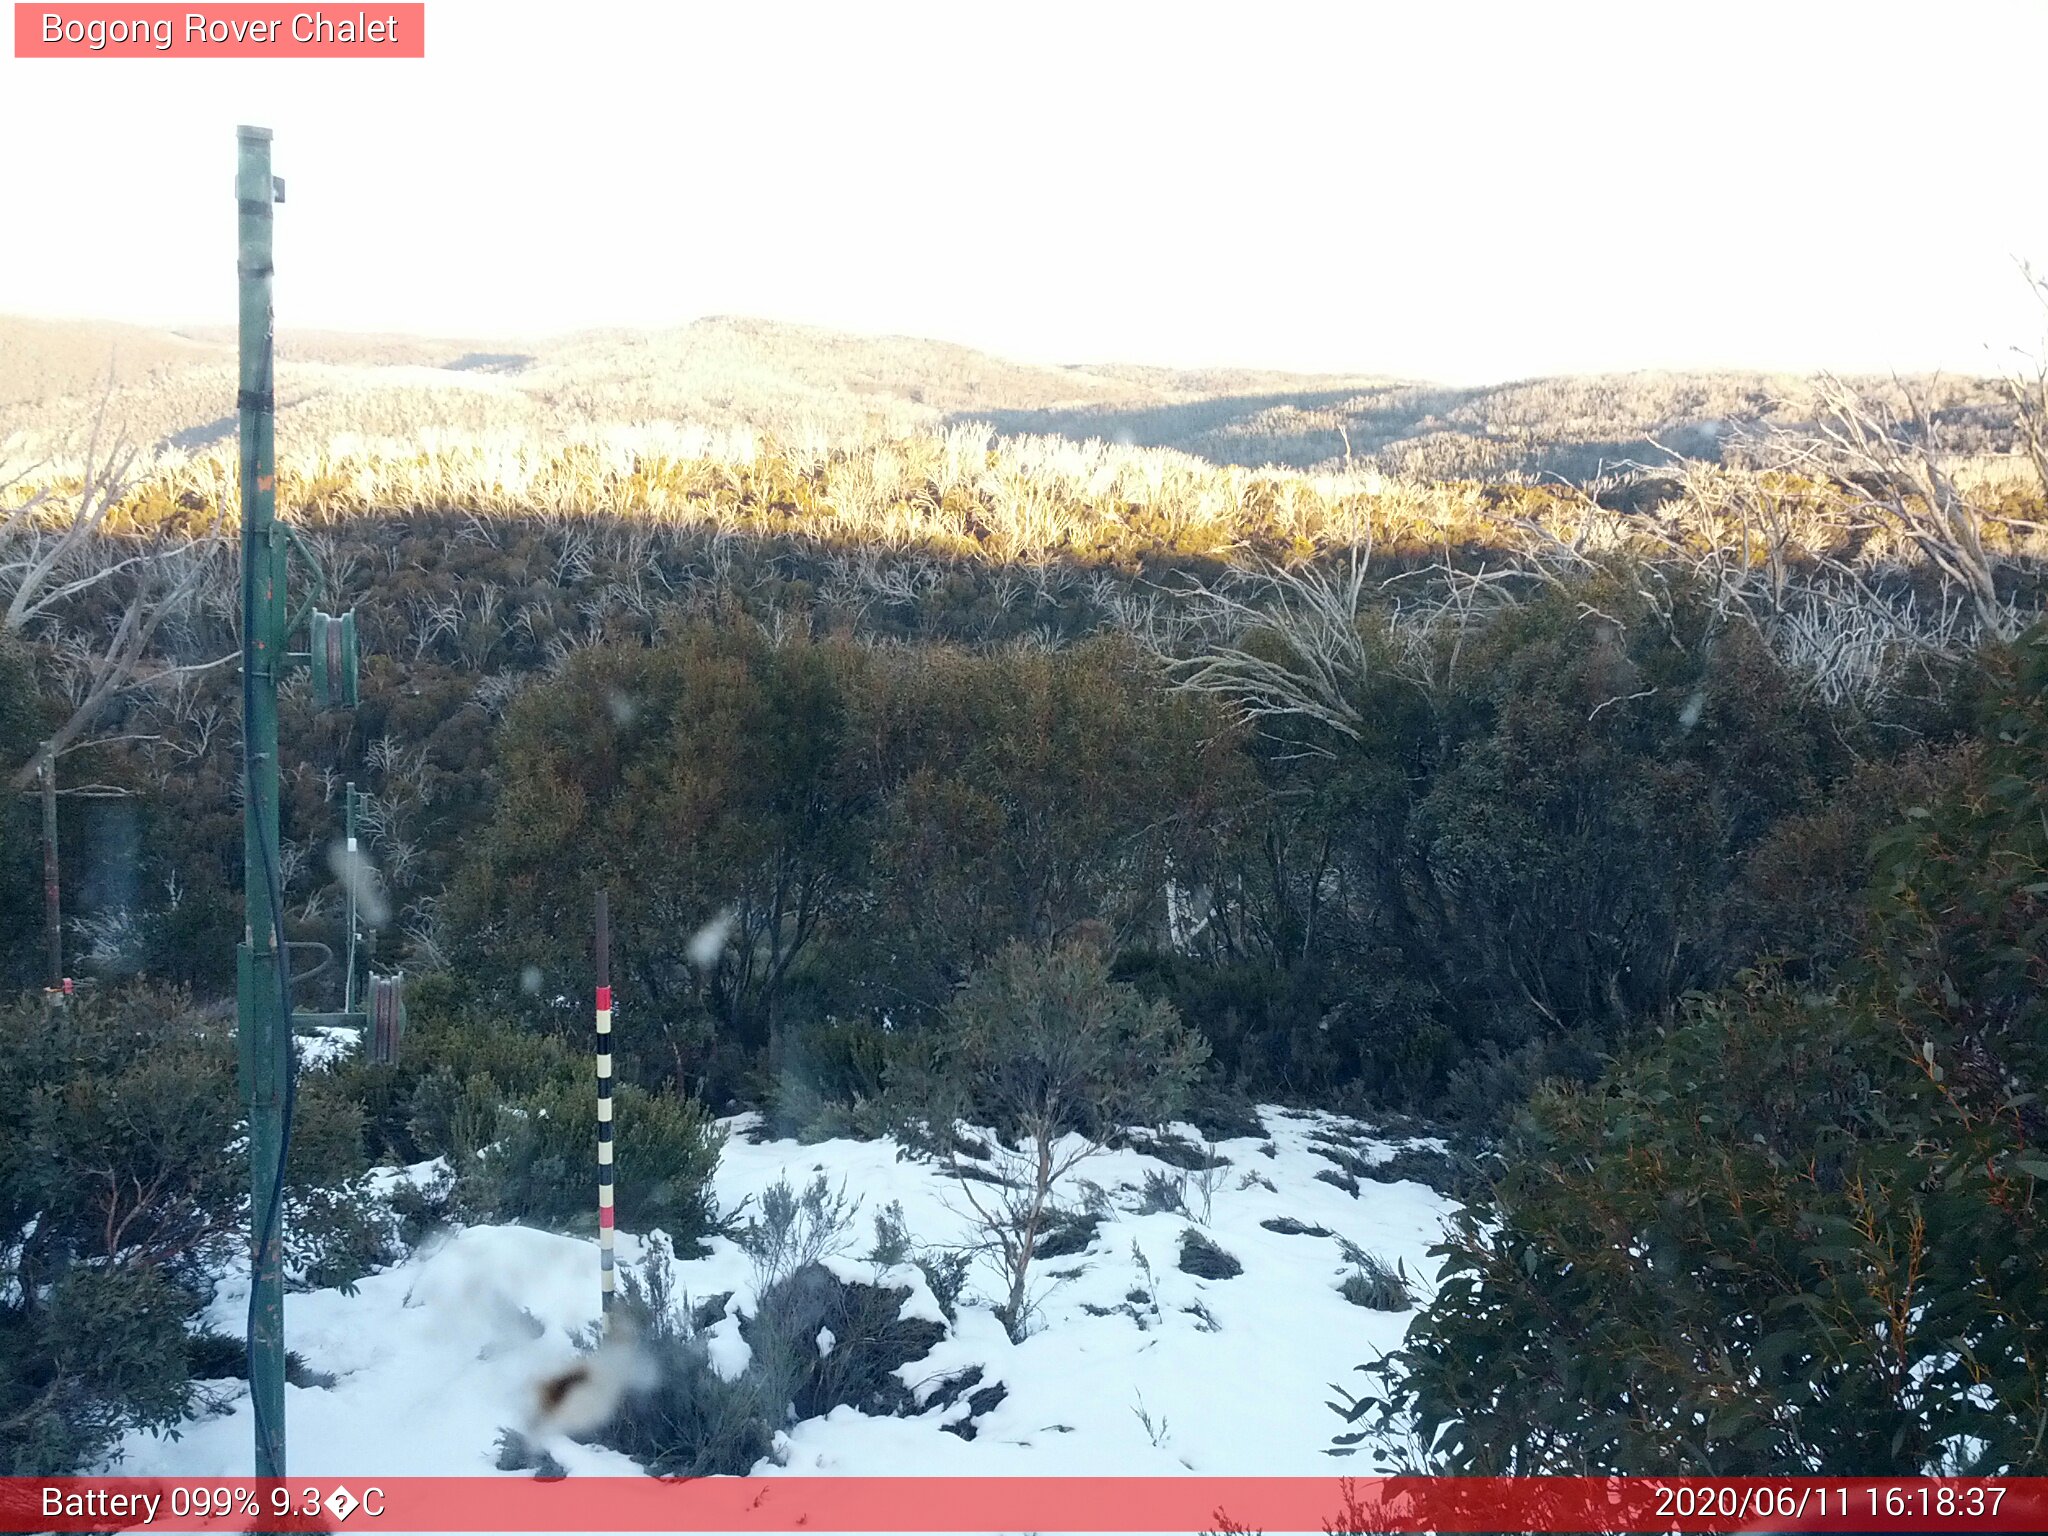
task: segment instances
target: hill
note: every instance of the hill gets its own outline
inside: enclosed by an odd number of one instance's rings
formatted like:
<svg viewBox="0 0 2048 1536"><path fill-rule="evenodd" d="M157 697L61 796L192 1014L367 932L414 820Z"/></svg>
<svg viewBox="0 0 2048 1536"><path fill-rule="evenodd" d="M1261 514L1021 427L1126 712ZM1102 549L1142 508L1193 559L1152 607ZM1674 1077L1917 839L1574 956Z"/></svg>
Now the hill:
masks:
<svg viewBox="0 0 2048 1536"><path fill-rule="evenodd" d="M674 422L836 442L985 422L1004 435L1047 435L1180 450L1220 464L1326 469L1348 465L1431 479L1594 478L1619 464L1663 462L1667 450L1718 461L1749 431L1799 423L1812 401L1811 381L1785 375L1656 373L1537 379L1475 386L1447 386L1373 376L1018 363L955 344L901 337L870 337L747 318L713 317L668 330L599 330L534 341L284 331L279 339L280 434L323 445L341 437L417 438L436 432L530 435L582 428ZM116 419L130 436L192 449L233 430L234 334L224 326L174 332L105 324L0 318L0 411L9 427L51 436L88 418L111 365ZM1996 381L1963 378L1902 381L1958 453L2010 450L2010 413Z"/></svg>

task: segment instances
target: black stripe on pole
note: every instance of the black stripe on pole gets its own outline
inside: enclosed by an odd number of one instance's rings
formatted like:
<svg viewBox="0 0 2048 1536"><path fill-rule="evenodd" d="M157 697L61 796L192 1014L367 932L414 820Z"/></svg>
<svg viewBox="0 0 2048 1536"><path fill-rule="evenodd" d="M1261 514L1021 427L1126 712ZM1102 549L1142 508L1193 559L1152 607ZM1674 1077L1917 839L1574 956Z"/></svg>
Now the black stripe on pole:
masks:
<svg viewBox="0 0 2048 1536"><path fill-rule="evenodd" d="M598 1113L598 1187L601 1311L610 1313L615 1293L614 1236L612 1089L610 1024L612 1009L610 992L608 891L601 889L596 893L595 909L596 1033Z"/></svg>

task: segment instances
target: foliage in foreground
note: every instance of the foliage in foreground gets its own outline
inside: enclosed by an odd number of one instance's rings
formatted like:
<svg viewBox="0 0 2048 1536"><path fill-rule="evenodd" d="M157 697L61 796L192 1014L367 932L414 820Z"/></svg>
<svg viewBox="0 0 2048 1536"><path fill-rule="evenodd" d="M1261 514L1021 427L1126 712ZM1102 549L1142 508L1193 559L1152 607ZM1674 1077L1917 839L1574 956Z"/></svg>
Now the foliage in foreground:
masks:
<svg viewBox="0 0 2048 1536"><path fill-rule="evenodd" d="M1801 991L1768 974L1696 1004L1680 1025L1584 1091L1554 1085L1539 1094L1510 1149L1490 1213L1468 1216L1450 1238L1438 1300L1345 1416L1365 1426L1348 1444L1386 1436L1410 1420L1429 1470L1456 1473L2033 1473L2048 1465L2048 1231L2044 1231L2048 1122L2039 1094L2048 1078L2048 634L2022 642L2011 686L1987 719L1984 772L1921 808L1879 847L1884 873L1870 899L1871 957L1824 991Z"/></svg>
<svg viewBox="0 0 2048 1536"><path fill-rule="evenodd" d="M0 1473L53 1476L93 1464L125 1426L163 1427L181 1419L191 1404L184 1337L217 1265L246 1240L247 1163L236 1147L241 1125L231 1030L176 991L136 988L92 995L54 1009L36 994L0 1011ZM302 1077L286 1188L292 1235L287 1267L310 1281L345 1283L382 1256L382 1233L363 1203L360 1114L325 1072Z"/></svg>
<svg viewBox="0 0 2048 1536"><path fill-rule="evenodd" d="M926 1356L946 1331L934 1322L901 1316L909 1289L845 1281L812 1257L774 1275L739 1322L750 1358L732 1377L721 1374L711 1360L702 1318L718 1314L724 1302L698 1310L672 1292L667 1249L655 1242L641 1267L626 1272L619 1336L641 1355L641 1381L603 1435L604 1443L640 1460L650 1472L666 1476L744 1475L771 1453L776 1433L791 1421L826 1415L842 1405L873 1416L916 1411L915 1396L896 1374L900 1366ZM783 1184L784 1201L796 1198Z"/></svg>
<svg viewBox="0 0 2048 1536"><path fill-rule="evenodd" d="M455 1210L476 1220L529 1222L557 1229L579 1230L594 1221L596 1114L591 1059L555 1035L501 1021L467 1003L451 977L431 977L415 992L405 1049L397 1066L372 1065L356 1057L343 1067L343 1081L371 1109L363 1132L367 1152L375 1160L407 1163L445 1158L453 1181L447 1195ZM636 1230L660 1229L688 1249L717 1225L710 1184L724 1136L696 1100L621 1083L615 1085L615 1158L631 1174L617 1185L618 1220Z"/></svg>

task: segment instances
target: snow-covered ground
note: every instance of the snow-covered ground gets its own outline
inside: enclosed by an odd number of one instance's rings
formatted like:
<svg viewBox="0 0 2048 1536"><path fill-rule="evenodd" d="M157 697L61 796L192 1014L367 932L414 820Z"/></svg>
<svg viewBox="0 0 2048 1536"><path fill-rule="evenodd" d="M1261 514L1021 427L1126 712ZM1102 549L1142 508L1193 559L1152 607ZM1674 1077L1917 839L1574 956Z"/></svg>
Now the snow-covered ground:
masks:
<svg viewBox="0 0 2048 1536"><path fill-rule="evenodd" d="M1315 1176L1334 1167L1311 1143L1332 1138L1372 1163L1393 1150L1348 1119L1266 1108L1267 1136L1219 1143L1227 1168L1188 1177L1187 1213L1138 1211L1147 1172L1178 1178L1182 1171L1136 1151L1105 1152L1079 1166L1063 1196L1078 1206L1088 1180L1108 1197L1106 1217L1086 1251L1037 1264L1033 1332L1013 1344L990 1308L996 1276L976 1269L944 1340L898 1373L922 1400L938 1381L974 1365L1006 1395L974 1418L972 1440L941 1429L969 1415L965 1400L909 1418L872 1417L847 1408L792 1426L758 1474L1328 1474L1343 1467L1325 1454L1340 1423L1326 1405L1330 1382L1356 1384L1352 1367L1397 1344L1413 1314L1366 1310L1338 1292L1351 1269L1340 1239L1405 1269L1415 1289L1436 1269L1426 1257L1451 1203L1421 1184L1360 1181L1356 1196ZM291 1293L285 1304L286 1343L326 1385L286 1388L291 1470L307 1476L489 1473L501 1429L528 1426L538 1383L571 1361L599 1314L595 1243L515 1226L477 1226L438 1237L353 1289ZM862 1205L843 1254L829 1262L842 1277L910 1287L906 1311L938 1319L938 1305L916 1268L868 1263L875 1212L899 1201L912 1238L928 1246L963 1243L970 1228L959 1189L931 1166L899 1159L893 1142L751 1142L746 1117L733 1122L715 1185L725 1211L785 1178L799 1191L820 1172ZM250 1471L252 1412L241 1382L213 1383L217 1411L181 1426L177 1439L135 1432L123 1444L120 1471L131 1475L228 1476ZM749 1358L736 1313L751 1306L754 1266L736 1244L719 1238L705 1257L674 1262L674 1292L696 1299L735 1293L709 1335L717 1368L732 1374ZM1192 1225L1242 1263L1242 1274L1204 1280L1178 1269L1182 1235ZM571 1474L633 1471L623 1455L562 1440L548 1447ZM246 1276L222 1280L205 1321L239 1336L246 1306ZM638 1264L647 1250L641 1236L619 1235L621 1265ZM1329 1235L1271 1230L1282 1219Z"/></svg>

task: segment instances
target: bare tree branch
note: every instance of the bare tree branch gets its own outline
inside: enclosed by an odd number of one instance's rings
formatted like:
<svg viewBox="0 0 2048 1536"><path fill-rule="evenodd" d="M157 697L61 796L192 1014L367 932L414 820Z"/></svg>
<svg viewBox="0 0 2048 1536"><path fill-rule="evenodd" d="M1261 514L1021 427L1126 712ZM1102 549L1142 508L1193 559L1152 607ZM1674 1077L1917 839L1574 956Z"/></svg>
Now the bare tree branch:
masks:
<svg viewBox="0 0 2048 1536"><path fill-rule="evenodd" d="M141 545L123 539L110 558L109 518L134 488L140 454L107 425L107 411L113 388L112 374L91 422L76 491L63 490L54 456L0 472L0 499L16 500L0 522L0 630L23 637L45 655L75 668L70 712L39 750L59 755L90 743L90 732L124 691L232 659L151 667L146 664L163 622L192 605L209 571L200 547L212 537L161 539ZM102 642L93 640L65 615L79 604L113 588L124 588L119 616ZM34 759L11 771L10 786L19 790L34 779Z"/></svg>

